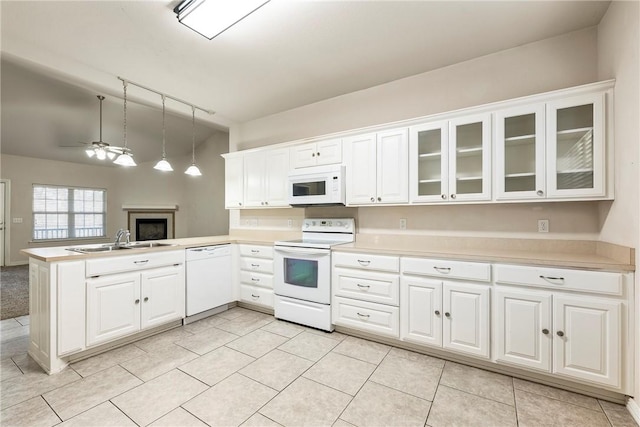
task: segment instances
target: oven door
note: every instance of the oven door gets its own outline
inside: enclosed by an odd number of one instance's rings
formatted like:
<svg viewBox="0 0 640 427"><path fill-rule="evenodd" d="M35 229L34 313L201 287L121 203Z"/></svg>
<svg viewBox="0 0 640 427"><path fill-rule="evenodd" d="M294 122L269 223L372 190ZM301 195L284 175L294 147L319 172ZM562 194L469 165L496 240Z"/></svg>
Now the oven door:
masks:
<svg viewBox="0 0 640 427"><path fill-rule="evenodd" d="M299 299L324 304L330 304L331 293L330 284L330 249L317 249L274 246L274 290L277 295Z"/></svg>

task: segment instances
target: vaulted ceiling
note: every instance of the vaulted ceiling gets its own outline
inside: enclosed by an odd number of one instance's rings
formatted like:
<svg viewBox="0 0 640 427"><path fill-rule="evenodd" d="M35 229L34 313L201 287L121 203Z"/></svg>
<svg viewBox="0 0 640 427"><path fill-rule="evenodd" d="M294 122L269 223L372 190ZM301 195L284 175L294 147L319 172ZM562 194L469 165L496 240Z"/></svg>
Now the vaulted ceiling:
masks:
<svg viewBox="0 0 640 427"><path fill-rule="evenodd" d="M274 0L211 41L180 24L172 10L177 1L0 1L2 48L2 152L26 155L22 145L41 144L35 151L63 153L57 146L98 139L98 93L108 96L104 106L105 122L103 139L121 144L122 108L120 76L217 112L214 116L198 113L198 144L215 131L243 122L561 34L597 25L610 3L606 1L366 1ZM141 90L130 92L137 105L131 109L132 147L138 139L140 152L159 153L161 132L160 97ZM168 102L167 107L171 114L167 124L168 152L189 153L191 142L189 108Z"/></svg>

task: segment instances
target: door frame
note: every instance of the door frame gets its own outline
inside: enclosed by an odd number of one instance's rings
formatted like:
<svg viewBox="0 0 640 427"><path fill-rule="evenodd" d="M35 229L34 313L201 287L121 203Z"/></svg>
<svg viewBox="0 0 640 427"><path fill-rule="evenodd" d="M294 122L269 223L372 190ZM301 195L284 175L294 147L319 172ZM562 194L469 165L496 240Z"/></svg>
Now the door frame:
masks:
<svg viewBox="0 0 640 427"><path fill-rule="evenodd" d="M3 247L2 253L3 255L1 260L0 258L0 266L8 266L12 265L10 261L10 229L9 225L11 220L11 181L8 179L0 179L0 183L4 185L5 189L4 194L4 216L5 220L4 235L4 239L0 243Z"/></svg>

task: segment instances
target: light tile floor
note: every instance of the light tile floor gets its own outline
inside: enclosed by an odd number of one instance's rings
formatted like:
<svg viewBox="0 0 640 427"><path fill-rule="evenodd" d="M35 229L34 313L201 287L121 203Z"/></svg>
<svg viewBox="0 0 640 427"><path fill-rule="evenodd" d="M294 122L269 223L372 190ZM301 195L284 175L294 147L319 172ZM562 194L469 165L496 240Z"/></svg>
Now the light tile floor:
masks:
<svg viewBox="0 0 640 427"><path fill-rule="evenodd" d="M26 355L29 316L0 321L0 374L0 425L5 426L231 426L235 425L252 426L448 426L638 426L623 406L404 350L336 333L331 334L276 320L271 316L237 307L223 313L137 342L73 364L59 374L48 376Z"/></svg>

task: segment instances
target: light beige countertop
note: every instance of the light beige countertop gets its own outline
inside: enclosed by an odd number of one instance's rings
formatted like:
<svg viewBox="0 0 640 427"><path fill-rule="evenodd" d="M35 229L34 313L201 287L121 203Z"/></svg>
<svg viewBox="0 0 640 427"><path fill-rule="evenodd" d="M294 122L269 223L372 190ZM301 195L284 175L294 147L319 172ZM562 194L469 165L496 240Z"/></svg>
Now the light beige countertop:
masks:
<svg viewBox="0 0 640 427"><path fill-rule="evenodd" d="M333 246L334 251L422 257L469 261L518 264L618 271L635 271L635 249L603 242L592 241L536 239L459 237L371 234L357 234L355 243ZM163 240L162 242L174 245L142 249L134 249L86 254L67 250L67 248L82 245L24 249L20 252L32 258L47 262L54 262L79 259L139 254L145 252L156 252L227 243L258 244L272 245L276 240L288 240L300 238L300 232L263 231L249 230L234 230L233 235L211 236Z"/></svg>
<svg viewBox="0 0 640 427"><path fill-rule="evenodd" d="M448 259L455 260L534 265L550 267L562 267L607 270L614 271L635 271L635 249L603 242L568 240L459 237L400 235L386 235L358 234L355 243L339 245L332 248L337 252L351 252Z"/></svg>

